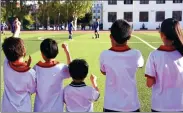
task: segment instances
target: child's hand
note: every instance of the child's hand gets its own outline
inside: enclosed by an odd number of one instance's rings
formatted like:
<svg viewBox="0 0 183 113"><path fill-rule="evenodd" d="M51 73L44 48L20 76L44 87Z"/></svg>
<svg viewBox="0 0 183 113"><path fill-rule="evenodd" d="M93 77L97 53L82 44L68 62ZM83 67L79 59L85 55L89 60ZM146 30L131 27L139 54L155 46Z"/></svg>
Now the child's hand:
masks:
<svg viewBox="0 0 183 113"><path fill-rule="evenodd" d="M32 61L32 59L30 55L29 54L29 58L27 62L26 60L27 66L31 66L30 65Z"/></svg>
<svg viewBox="0 0 183 113"><path fill-rule="evenodd" d="M63 49L67 51L69 50L68 47L69 46L65 43L63 43L62 46Z"/></svg>
<svg viewBox="0 0 183 113"><path fill-rule="evenodd" d="M90 79L92 81L96 81L97 79L97 77L95 75L91 74Z"/></svg>

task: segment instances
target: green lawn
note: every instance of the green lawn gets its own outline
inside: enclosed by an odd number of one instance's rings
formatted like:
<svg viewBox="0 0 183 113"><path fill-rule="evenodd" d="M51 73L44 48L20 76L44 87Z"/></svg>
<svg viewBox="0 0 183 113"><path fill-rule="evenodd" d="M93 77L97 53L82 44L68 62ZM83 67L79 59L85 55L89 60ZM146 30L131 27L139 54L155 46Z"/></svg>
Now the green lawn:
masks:
<svg viewBox="0 0 183 113"><path fill-rule="evenodd" d="M44 32L37 33L39 32L33 32L31 33L25 32L21 34L21 38L24 39L27 50L27 55L31 55L32 59L32 63L31 66L35 65L39 60L42 60L39 48L41 41L37 39L40 37L52 38L55 39L59 44L60 50L59 54L56 59L61 62L66 63L66 57L61 47L61 43L66 42L69 46L70 52L73 59L78 58L84 58L89 64L90 68L89 75L92 73L96 75L99 79L97 80L101 95L99 100L98 101L94 103L94 111L101 112L102 112L103 108L104 94L105 80L105 76L104 76L100 73L99 62L99 56L102 51L110 48L110 42L109 33L104 32L100 34L100 39L92 39L93 33L85 32L78 32L73 35L74 41L68 41L68 35L69 34L60 32L61 33L48 32L42 33ZM151 90L146 87L144 73L144 66L143 68L138 70L137 75L137 77L138 93L141 105L141 111L145 112L149 112L151 109L151 101L150 103L151 97ZM135 32L132 34L139 37L153 46L157 48L162 43L158 33L154 32L150 33L150 32ZM146 61L149 54L149 53L154 50L148 46L138 39L134 37L132 37L129 42L129 46L132 48L139 49L142 53L145 60ZM3 76L1 76L1 96L2 98L3 88ZM1 62L1 68L2 70L3 59L4 59L4 55L2 53ZM70 83L71 79L63 81L65 85ZM91 84L89 80L89 76L88 76L86 80L86 82L89 86ZM4 36L2 36L2 42L4 38L11 35L10 33L6 33L8 34ZM34 95L33 94L32 99L32 103L34 100Z"/></svg>

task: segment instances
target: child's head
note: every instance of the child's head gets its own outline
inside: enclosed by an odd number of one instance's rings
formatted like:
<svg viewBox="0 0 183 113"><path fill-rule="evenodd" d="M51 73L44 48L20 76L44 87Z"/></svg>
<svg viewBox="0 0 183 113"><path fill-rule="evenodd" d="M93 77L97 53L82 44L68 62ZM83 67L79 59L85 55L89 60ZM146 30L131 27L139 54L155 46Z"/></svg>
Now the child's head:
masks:
<svg viewBox="0 0 183 113"><path fill-rule="evenodd" d="M117 20L112 24L111 29L111 34L110 36L112 40L111 39L112 43L113 43L120 45L126 43L128 39L129 40L130 39L132 30L131 27L131 25L125 20L120 19L118 20Z"/></svg>
<svg viewBox="0 0 183 113"><path fill-rule="evenodd" d="M167 18L169 19L166 19L162 22L160 31L161 37L165 45L167 43L165 42L170 42L172 46L173 45L183 56L183 36L181 27L179 23L180 22L172 18Z"/></svg>
<svg viewBox="0 0 183 113"><path fill-rule="evenodd" d="M2 46L3 51L7 59L11 62L13 62L19 60L20 58L25 56L26 55L26 51L23 40L20 38L8 37L10 38L6 38L3 43Z"/></svg>
<svg viewBox="0 0 183 113"><path fill-rule="evenodd" d="M42 55L43 59L46 61L50 59L54 59L57 55L58 53L58 49L57 42L55 40L47 38L48 39L43 40L43 41L40 46L40 48Z"/></svg>
<svg viewBox="0 0 183 113"><path fill-rule="evenodd" d="M87 62L83 59L77 59L73 60L69 65L69 69L70 75L71 76L73 80L82 81L85 79L88 73L88 69L89 67Z"/></svg>

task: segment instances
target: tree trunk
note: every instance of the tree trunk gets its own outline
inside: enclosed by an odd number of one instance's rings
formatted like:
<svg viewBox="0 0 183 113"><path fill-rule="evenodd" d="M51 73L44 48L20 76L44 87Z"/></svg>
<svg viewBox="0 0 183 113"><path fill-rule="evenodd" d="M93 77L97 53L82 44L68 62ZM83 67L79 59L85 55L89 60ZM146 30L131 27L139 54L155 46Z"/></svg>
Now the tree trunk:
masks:
<svg viewBox="0 0 183 113"><path fill-rule="evenodd" d="M73 20L74 24L74 29L76 32L77 28L77 19L79 18L75 17L74 18L74 22Z"/></svg>

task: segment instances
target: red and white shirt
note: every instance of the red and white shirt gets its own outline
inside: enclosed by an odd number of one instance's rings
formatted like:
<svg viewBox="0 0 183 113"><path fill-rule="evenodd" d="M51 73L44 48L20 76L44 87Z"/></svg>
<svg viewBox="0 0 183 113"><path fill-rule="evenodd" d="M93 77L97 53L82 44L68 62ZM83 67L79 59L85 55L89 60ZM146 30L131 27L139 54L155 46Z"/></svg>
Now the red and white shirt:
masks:
<svg viewBox="0 0 183 113"><path fill-rule="evenodd" d="M55 62L44 62L46 63L39 62L34 68L36 72L37 77L36 82L37 80L37 85L35 101L34 106L34 112L63 112L63 108L64 104L63 99L63 90L62 86L63 84L63 80L70 77L67 65L61 63Z"/></svg>
<svg viewBox="0 0 183 113"><path fill-rule="evenodd" d="M145 75L146 73L146 77L156 78L155 79L156 83L153 85L152 90L152 109L158 111L183 111L183 56L176 50L172 47L166 46L160 46L159 49L156 50L150 53L149 57L147 61Z"/></svg>
<svg viewBox="0 0 183 113"><path fill-rule="evenodd" d="M101 53L100 58L100 66L101 72L106 74L105 92L104 103L104 108L107 109L115 111L134 111L140 108L140 105L138 97L136 81L136 72L138 68L138 67L142 67L144 64L144 60L140 51L139 50L131 49L127 46L122 46L124 47L113 47L109 50L106 50Z"/></svg>

